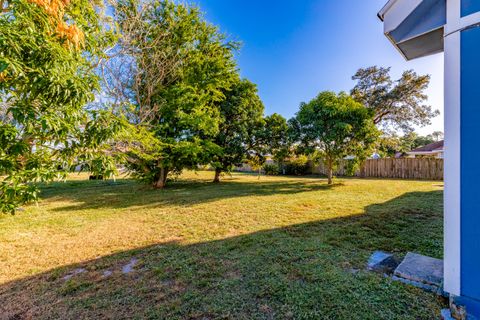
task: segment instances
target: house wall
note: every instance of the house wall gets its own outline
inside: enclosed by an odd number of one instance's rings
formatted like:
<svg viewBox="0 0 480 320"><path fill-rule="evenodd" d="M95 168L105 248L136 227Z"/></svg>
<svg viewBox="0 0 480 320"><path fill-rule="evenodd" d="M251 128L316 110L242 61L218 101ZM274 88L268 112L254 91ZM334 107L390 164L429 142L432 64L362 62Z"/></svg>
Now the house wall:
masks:
<svg viewBox="0 0 480 320"><path fill-rule="evenodd" d="M478 317L480 316L480 201L478 201L478 182L480 178L480 173L477 160L480 152L470 146L476 145L478 124L480 119L478 80L480 73L480 61L479 57L480 47L480 0L447 0L447 24L445 28L445 183L445 251L444 255L445 271L445 291L457 296L456 301L467 306L467 311Z"/></svg>
<svg viewBox="0 0 480 320"><path fill-rule="evenodd" d="M444 0L447 6L445 11L431 10L427 12L420 11L420 17L413 12L408 15L414 16L417 23L421 24L423 19L427 20L446 16L443 39L445 58L445 127L444 178L445 182L444 201L444 290L459 303L467 306L467 312L480 319L480 206L478 186L480 179L480 170L478 170L478 159L480 152L476 148L478 125L480 121L480 92L479 88L480 66L480 0ZM418 40L411 50L426 50L427 55L437 52L430 49L429 44ZM384 17L389 18L389 14L394 15L392 21L404 20L408 19L404 12L392 10ZM408 0L398 0L405 8L415 2ZM422 34L416 34L416 40L421 39ZM426 3L433 3L432 0L422 0ZM401 43L396 42L395 46L400 47Z"/></svg>
<svg viewBox="0 0 480 320"><path fill-rule="evenodd" d="M438 151L436 152L408 152L407 155L408 158L424 158L426 157L439 159L443 159L444 155L444 152L442 151Z"/></svg>
<svg viewBox="0 0 480 320"><path fill-rule="evenodd" d="M464 17L480 11L480 1L476 0L462 0L461 5L461 16Z"/></svg>
<svg viewBox="0 0 480 320"><path fill-rule="evenodd" d="M470 147L462 147L461 152L461 276L462 295L475 298L480 300L480 205L478 184L480 180L480 173L478 163L479 149ZM478 126L480 119L480 111L479 107L480 95L478 78L480 74L480 27L465 30L461 32L461 146L473 146L477 144Z"/></svg>

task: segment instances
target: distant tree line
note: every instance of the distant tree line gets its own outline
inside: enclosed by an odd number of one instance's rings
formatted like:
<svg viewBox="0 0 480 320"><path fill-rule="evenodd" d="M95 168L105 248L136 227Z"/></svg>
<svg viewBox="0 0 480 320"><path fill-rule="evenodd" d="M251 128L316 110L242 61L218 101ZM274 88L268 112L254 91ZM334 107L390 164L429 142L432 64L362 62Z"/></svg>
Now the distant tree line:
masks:
<svg viewBox="0 0 480 320"><path fill-rule="evenodd" d="M324 161L328 167L328 183L332 183L334 167L347 155L360 162L380 146L388 153L393 138L384 133L396 128L409 133L414 125L425 125L438 113L429 106L424 105L429 78L407 70L397 82L390 79L389 69L374 67L359 70L353 78L358 82L350 94L325 91L307 103L301 103L297 115L288 121L279 114L266 115L255 84L240 76L234 55L241 45L231 40L215 26L207 22L198 7L167 0L122 0L106 3L83 0L3 0L0 16L0 140L0 212L14 212L19 206L37 199L39 183L62 179L76 167L105 178L117 174L118 165L125 167L133 177L156 188L164 188L170 179L185 169L195 169L202 165L213 167L212 180L220 183L222 174L247 161L257 167L263 166L268 155L280 164L307 157L316 161Z"/></svg>

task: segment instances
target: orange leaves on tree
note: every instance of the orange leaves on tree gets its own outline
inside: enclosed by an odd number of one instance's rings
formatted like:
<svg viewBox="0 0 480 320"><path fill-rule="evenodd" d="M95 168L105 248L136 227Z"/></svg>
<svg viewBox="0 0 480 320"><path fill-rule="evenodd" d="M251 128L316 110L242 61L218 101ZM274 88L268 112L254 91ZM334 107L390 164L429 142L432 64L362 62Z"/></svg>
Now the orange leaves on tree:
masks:
<svg viewBox="0 0 480 320"><path fill-rule="evenodd" d="M56 34L61 38L67 39L69 43L73 45L77 49L79 49L83 43L84 39L84 34L75 24L69 25L63 20L63 16L65 12L65 8L70 4L70 0L28 0L29 2L34 3L43 8L46 12L52 19L52 23L56 25Z"/></svg>
<svg viewBox="0 0 480 320"><path fill-rule="evenodd" d="M63 15L66 5L68 5L68 1L56 0L29 0L29 2L34 3L41 7L46 11L48 15L58 18L59 18Z"/></svg>
<svg viewBox="0 0 480 320"><path fill-rule="evenodd" d="M68 39L69 42L75 46L78 50L83 43L84 39L84 35L82 31L75 25L67 25L65 22L61 21L57 26L56 32L60 37Z"/></svg>

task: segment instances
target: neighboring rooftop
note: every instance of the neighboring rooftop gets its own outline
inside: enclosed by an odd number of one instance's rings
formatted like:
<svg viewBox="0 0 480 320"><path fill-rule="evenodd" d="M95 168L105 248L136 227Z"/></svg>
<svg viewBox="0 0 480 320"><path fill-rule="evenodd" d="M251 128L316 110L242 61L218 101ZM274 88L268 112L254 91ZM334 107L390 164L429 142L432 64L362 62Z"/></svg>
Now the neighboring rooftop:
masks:
<svg viewBox="0 0 480 320"><path fill-rule="evenodd" d="M422 147L417 148L411 151L412 152L426 152L439 151L443 150L444 144L444 140L442 140L424 146Z"/></svg>

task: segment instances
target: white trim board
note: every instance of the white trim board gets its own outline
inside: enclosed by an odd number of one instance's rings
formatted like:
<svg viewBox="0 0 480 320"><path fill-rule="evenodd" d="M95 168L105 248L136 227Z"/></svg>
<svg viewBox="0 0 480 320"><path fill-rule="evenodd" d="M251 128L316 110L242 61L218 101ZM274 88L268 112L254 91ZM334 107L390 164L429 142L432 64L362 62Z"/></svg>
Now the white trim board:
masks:
<svg viewBox="0 0 480 320"><path fill-rule="evenodd" d="M384 21L384 33L386 34L397 28L405 19L409 15L422 3L422 0L414 0L404 1L392 0L386 4L378 14L379 18Z"/></svg>
<svg viewBox="0 0 480 320"><path fill-rule="evenodd" d="M456 15L458 11L458 16L452 15L448 16L447 12L447 24L445 27L445 35L447 36L453 33L458 32L472 26L480 23L480 11L464 17L460 17L460 3L458 10L454 10ZM447 7L450 1L457 1L455 0L447 0Z"/></svg>
<svg viewBox="0 0 480 320"><path fill-rule="evenodd" d="M460 192L461 146L461 89L460 85L461 51L461 32L454 32L446 36L444 40L445 56L445 89L445 114L444 179L445 183L444 200L444 290L451 294L460 296L461 292L461 196ZM447 21L446 30L451 30L451 28L459 23L461 5L460 0L447 0Z"/></svg>

